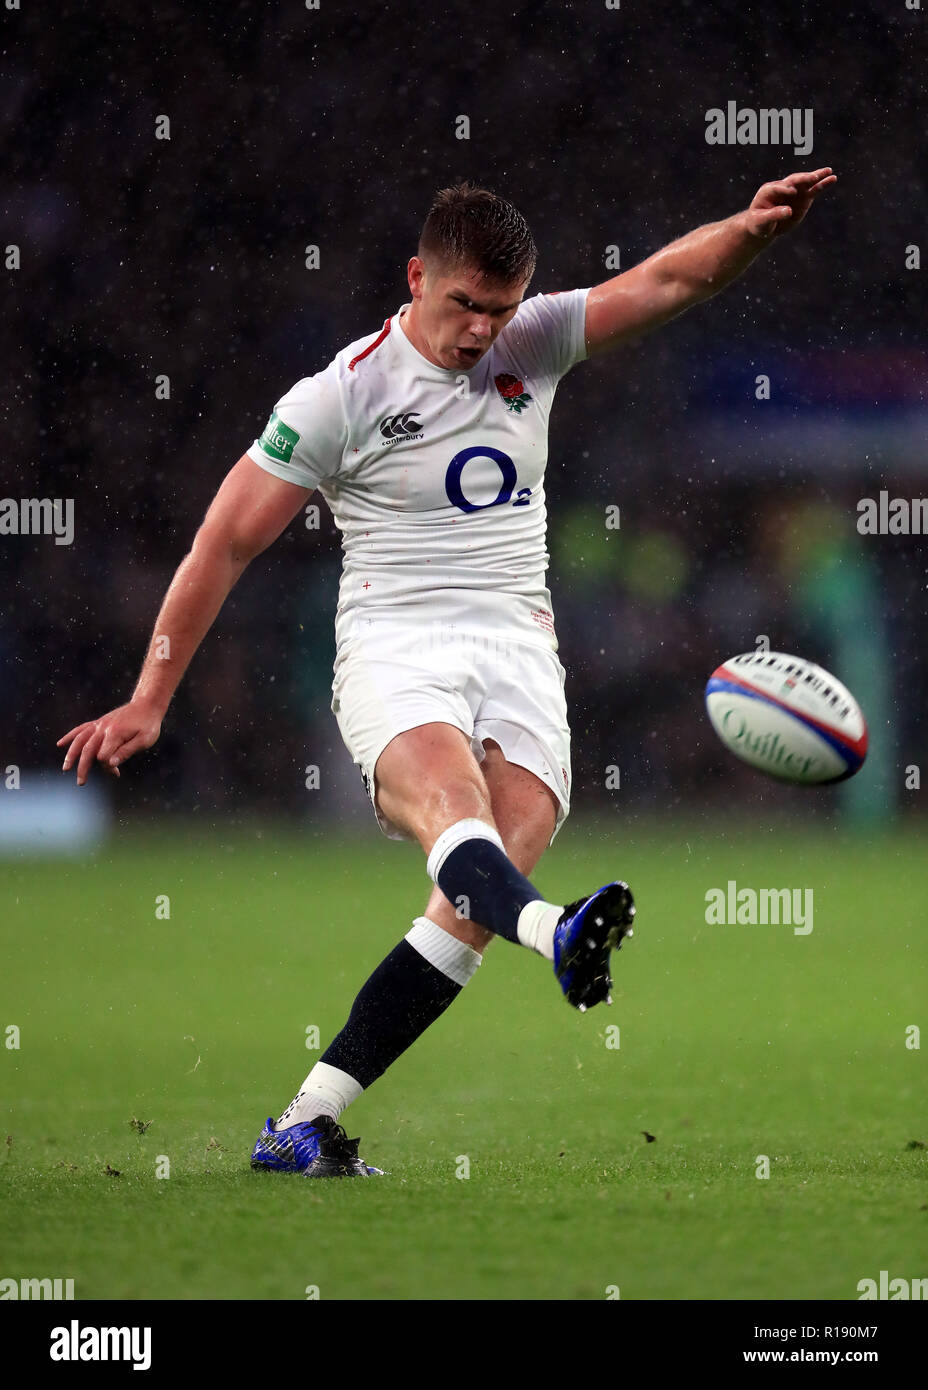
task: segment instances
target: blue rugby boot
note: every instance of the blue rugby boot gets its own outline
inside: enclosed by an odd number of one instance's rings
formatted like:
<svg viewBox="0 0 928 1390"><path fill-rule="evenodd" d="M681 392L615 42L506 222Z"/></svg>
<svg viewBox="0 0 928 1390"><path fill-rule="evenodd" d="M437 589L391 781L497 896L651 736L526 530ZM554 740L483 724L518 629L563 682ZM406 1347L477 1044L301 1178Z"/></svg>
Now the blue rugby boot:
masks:
<svg viewBox="0 0 928 1390"><path fill-rule="evenodd" d="M251 1155L251 1167L256 1170L298 1173L308 1177L347 1177L383 1175L383 1170L366 1164L358 1155L358 1139L348 1139L345 1130L328 1116L319 1115L310 1122L300 1123L279 1131L275 1130L273 1117L269 1117Z"/></svg>
<svg viewBox="0 0 928 1390"><path fill-rule="evenodd" d="M605 886L589 897L566 906L554 930L554 971L568 1002L582 1012L600 1002L611 1003L612 980L609 971L610 950L620 949L623 939L633 935L632 924L636 910L631 892L625 882L615 882Z"/></svg>

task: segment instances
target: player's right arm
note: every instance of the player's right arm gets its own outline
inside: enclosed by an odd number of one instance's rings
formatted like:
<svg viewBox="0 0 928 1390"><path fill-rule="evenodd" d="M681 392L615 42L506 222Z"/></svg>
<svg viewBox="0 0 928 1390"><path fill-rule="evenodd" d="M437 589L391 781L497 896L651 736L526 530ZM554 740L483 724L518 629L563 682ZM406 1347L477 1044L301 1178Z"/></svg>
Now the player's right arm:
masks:
<svg viewBox="0 0 928 1390"><path fill-rule="evenodd" d="M118 776L118 766L139 749L151 748L159 736L163 718L187 666L247 564L275 540L315 491L277 477L257 465L246 453L228 473L197 532L190 551L177 570L161 606L137 685L130 701L98 719L78 725L58 740L57 746L68 744L62 769L68 771L77 760L77 784L83 785L95 760Z"/></svg>

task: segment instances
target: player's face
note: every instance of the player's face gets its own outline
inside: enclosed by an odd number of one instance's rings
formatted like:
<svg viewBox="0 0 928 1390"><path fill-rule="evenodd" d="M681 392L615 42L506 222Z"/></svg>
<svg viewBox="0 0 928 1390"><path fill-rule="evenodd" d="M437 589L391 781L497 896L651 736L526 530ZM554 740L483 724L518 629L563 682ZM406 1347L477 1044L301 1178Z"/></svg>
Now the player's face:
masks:
<svg viewBox="0 0 928 1390"><path fill-rule="evenodd" d="M515 314L528 287L529 280L508 285L486 280L479 272L460 272L449 275L429 273L420 259L415 256L410 263L409 280L417 311L416 326L429 359L447 369L470 370L479 362L492 345L498 335Z"/></svg>

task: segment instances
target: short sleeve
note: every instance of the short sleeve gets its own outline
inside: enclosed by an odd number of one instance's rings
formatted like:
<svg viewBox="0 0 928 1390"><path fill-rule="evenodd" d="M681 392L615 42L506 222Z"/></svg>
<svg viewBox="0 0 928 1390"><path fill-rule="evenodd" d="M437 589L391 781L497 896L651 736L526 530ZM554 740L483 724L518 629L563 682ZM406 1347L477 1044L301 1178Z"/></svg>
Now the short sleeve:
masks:
<svg viewBox="0 0 928 1390"><path fill-rule="evenodd" d="M586 358L585 329L586 301L590 288L569 291L539 294L524 302L505 330L507 345L515 358L523 362L528 373L550 377L555 383L575 365Z"/></svg>
<svg viewBox="0 0 928 1390"><path fill-rule="evenodd" d="M334 361L323 371L300 381L277 402L263 433L246 452L253 461L274 475L303 487L316 488L323 479L335 476L339 470L347 437L347 430Z"/></svg>

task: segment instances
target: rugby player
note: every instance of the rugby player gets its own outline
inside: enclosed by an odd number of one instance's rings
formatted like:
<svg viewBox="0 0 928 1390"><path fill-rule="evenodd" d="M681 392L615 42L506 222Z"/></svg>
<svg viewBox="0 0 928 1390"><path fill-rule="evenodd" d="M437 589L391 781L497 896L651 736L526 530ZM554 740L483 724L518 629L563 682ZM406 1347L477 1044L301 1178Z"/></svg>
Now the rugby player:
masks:
<svg viewBox="0 0 928 1390"><path fill-rule="evenodd" d="M377 1175L339 1123L340 1115L447 1009L473 975L490 940L499 935L547 958L566 1001L580 1010L611 1000L610 955L631 932L635 908L628 884L616 880L566 905L548 902L528 877L569 814L570 736L546 569L544 480L549 415L558 381L578 362L627 343L718 292L738 276L773 239L801 222L818 193L836 181L830 168L764 183L746 210L690 232L633 268L591 288L525 296L536 266L536 247L524 218L507 200L466 183L438 193L407 269L410 301L278 400L267 426L226 476L165 596L135 691L128 703L63 735L64 764L83 786L95 761L117 776L127 758L155 743L172 696L190 660L247 564L273 542L318 489L342 533L344 560L337 612L332 708L385 835L419 842L434 886L422 916L364 984L344 1025L277 1121L269 1117L251 1155L253 1167L318 1177Z"/></svg>

